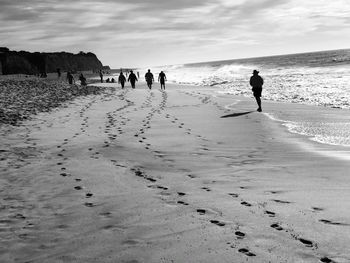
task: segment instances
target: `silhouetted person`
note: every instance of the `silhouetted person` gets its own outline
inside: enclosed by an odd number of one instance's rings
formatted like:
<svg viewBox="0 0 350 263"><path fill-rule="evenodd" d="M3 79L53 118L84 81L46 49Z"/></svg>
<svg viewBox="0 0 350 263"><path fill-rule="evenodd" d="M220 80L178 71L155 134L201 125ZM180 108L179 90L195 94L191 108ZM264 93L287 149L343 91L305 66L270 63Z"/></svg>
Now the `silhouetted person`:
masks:
<svg viewBox="0 0 350 263"><path fill-rule="evenodd" d="M137 72L137 76L139 79L139 72Z"/></svg>
<svg viewBox="0 0 350 263"><path fill-rule="evenodd" d="M131 70L129 74L128 81L130 82L133 89L135 88L135 83L138 79L136 75L134 74L132 70Z"/></svg>
<svg viewBox="0 0 350 263"><path fill-rule="evenodd" d="M106 83L109 83L110 81L110 79L108 77L106 80Z"/></svg>
<svg viewBox="0 0 350 263"><path fill-rule="evenodd" d="M86 80L86 79L82 73L81 73L79 77L80 83L81 81L81 86L86 86L87 85Z"/></svg>
<svg viewBox="0 0 350 263"><path fill-rule="evenodd" d="M57 74L59 80L61 77L61 72L60 68L57 68Z"/></svg>
<svg viewBox="0 0 350 263"><path fill-rule="evenodd" d="M111 80L112 83L115 83L115 79L113 77Z"/></svg>
<svg viewBox="0 0 350 263"><path fill-rule="evenodd" d="M258 105L258 107L257 111L261 112L262 111L261 104L261 99L262 87L264 82L262 77L258 75L259 71L255 70L253 71L253 75L250 79L250 84L252 87L253 94L255 98Z"/></svg>
<svg viewBox="0 0 350 263"><path fill-rule="evenodd" d="M120 72L120 74L118 78L118 83L120 83L123 90L126 80L126 78L123 74L123 72Z"/></svg>
<svg viewBox="0 0 350 263"><path fill-rule="evenodd" d="M159 73L158 80L159 81L161 85L161 89L164 89L165 91L165 81L167 80L166 77L165 73L162 71Z"/></svg>
<svg viewBox="0 0 350 263"><path fill-rule="evenodd" d="M103 83L103 73L101 69L99 73L101 83Z"/></svg>
<svg viewBox="0 0 350 263"><path fill-rule="evenodd" d="M69 84L73 84L74 80L74 77L70 71L68 71L67 74L67 79Z"/></svg>
<svg viewBox="0 0 350 263"><path fill-rule="evenodd" d="M152 84L154 80L153 74L151 72L149 68L148 71L145 75L145 78L147 85L149 88L150 89L152 88Z"/></svg>

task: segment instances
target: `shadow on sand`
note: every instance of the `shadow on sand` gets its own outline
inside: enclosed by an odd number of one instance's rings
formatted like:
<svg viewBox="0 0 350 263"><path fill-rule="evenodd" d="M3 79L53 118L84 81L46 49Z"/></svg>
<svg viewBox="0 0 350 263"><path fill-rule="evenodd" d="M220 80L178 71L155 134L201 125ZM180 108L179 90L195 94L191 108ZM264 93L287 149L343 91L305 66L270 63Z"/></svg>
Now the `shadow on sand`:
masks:
<svg viewBox="0 0 350 263"><path fill-rule="evenodd" d="M219 118L223 118L236 117L248 114L253 112L254 111L251 111L247 112L235 113L222 116Z"/></svg>

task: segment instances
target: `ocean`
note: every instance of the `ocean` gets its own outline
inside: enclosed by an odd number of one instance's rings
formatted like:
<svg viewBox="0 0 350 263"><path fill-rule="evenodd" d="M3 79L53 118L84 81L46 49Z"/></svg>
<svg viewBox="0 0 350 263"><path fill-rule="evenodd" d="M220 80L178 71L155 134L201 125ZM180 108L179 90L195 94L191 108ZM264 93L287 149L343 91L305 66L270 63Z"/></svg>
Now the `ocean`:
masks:
<svg viewBox="0 0 350 263"><path fill-rule="evenodd" d="M350 147L350 116L346 114L350 108L350 49L337 50L285 55L244 59L239 59L179 65L174 65L152 68L152 72L156 75L162 70L166 73L169 82L214 87L218 93L253 97L249 83L249 79L254 69L259 70L264 82L262 100L266 100L314 105L342 109L340 117L332 115L331 120L329 116L319 116L315 119L304 116L297 116L290 114L279 114L265 113L271 118L282 123L291 132L306 136L317 143ZM142 77L145 69L139 69Z"/></svg>
<svg viewBox="0 0 350 263"><path fill-rule="evenodd" d="M263 98L268 100L294 102L340 108L350 108L350 101L349 97L350 91L350 49L345 50L327 51L277 56L243 59L209 62L190 64L166 66L152 69L153 73L162 70L167 74L168 80L175 83L208 86L215 86L227 93L237 95L251 96L251 89L249 85L249 79L252 74L253 69L258 69L265 82L264 87Z"/></svg>

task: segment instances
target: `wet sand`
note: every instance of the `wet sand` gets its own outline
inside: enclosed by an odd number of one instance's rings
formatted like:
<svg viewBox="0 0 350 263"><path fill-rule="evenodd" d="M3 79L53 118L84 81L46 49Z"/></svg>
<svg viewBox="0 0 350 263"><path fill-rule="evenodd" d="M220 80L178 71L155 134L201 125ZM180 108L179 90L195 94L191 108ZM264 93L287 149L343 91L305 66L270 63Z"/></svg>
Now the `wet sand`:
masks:
<svg viewBox="0 0 350 263"><path fill-rule="evenodd" d="M326 152L343 150L324 146L297 135L288 133L286 128L266 115L255 112L256 106L253 99L214 94L211 88L168 85L166 92L160 92L157 85L149 92L144 84L138 84L137 89L107 88L102 94L80 97L49 113L41 113L17 127L1 125L0 230L0 262L241 262L350 262L350 191L349 162ZM263 108L266 113L291 109L309 113L334 110L309 106L264 102ZM103 84L108 87L117 87L112 84Z"/></svg>

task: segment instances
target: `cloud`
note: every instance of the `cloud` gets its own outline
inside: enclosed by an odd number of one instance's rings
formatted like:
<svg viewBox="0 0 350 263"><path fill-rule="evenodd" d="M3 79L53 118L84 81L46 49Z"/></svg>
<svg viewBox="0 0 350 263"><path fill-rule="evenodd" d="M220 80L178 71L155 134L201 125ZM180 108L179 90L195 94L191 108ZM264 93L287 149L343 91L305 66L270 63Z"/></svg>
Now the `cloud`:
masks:
<svg viewBox="0 0 350 263"><path fill-rule="evenodd" d="M131 0L127 1L117 0L49 0L33 0L28 2L9 0L0 0L0 36L2 44L12 49L26 49L32 51L52 51L65 49L72 52L82 50L94 52L108 63L118 60L122 63L140 63L152 56L154 63L172 63L181 60L210 60L217 57L229 59L226 54L247 56L258 47L278 46L279 50L293 50L297 43L301 49L304 40L311 41L313 35L317 40L328 35L337 39L336 32L341 32L344 37L349 31L350 3L346 0L321 0L315 1L293 0L184 0ZM167 62L162 62L162 57L157 57L159 50L169 53ZM342 43L350 39L342 37ZM315 49L319 49L320 45L315 44ZM296 39L301 41L296 43Z"/></svg>

